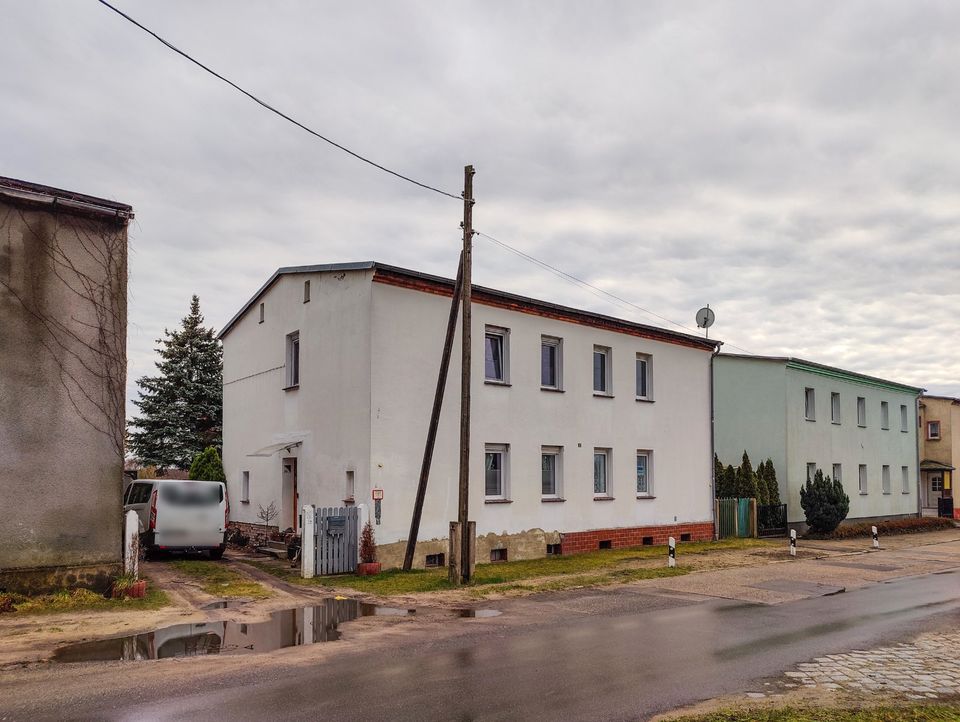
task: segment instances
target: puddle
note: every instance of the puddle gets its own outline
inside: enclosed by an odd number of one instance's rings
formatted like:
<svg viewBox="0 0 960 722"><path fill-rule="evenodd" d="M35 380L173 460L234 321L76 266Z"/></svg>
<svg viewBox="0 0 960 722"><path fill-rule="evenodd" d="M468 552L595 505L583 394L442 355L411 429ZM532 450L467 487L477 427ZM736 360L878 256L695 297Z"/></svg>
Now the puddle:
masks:
<svg viewBox="0 0 960 722"><path fill-rule="evenodd" d="M72 644L58 648L51 659L57 662L132 661L225 654L235 655L267 652L289 647L333 641L340 638L339 624L367 616L406 616L416 611L377 606L353 600L328 600L317 606L289 609L272 613L267 621L246 623L223 621L173 625L145 633ZM209 608L221 609L229 607L209 605Z"/></svg>
<svg viewBox="0 0 960 722"><path fill-rule="evenodd" d="M462 618L482 618L499 616L503 613L497 610L489 609L457 609L456 611L458 616Z"/></svg>

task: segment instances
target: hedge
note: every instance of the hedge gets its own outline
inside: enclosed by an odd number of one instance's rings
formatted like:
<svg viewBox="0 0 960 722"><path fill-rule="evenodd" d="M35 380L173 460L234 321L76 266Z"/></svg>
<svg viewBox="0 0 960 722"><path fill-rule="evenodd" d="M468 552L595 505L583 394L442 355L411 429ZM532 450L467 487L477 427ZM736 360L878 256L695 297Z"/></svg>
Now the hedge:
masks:
<svg viewBox="0 0 960 722"><path fill-rule="evenodd" d="M875 522L862 522L846 524L842 524L829 534L807 534L805 538L828 539L843 539L861 537L870 537L872 533L871 526L877 526L879 536L914 533L957 527L951 519L935 517L907 518Z"/></svg>

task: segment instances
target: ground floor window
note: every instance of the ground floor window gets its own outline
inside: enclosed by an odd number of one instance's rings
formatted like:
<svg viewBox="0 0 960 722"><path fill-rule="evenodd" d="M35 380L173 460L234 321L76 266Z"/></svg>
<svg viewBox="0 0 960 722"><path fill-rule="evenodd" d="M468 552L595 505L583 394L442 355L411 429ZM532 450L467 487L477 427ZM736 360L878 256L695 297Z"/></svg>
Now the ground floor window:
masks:
<svg viewBox="0 0 960 722"><path fill-rule="evenodd" d="M593 477L594 483L594 496L601 497L609 496L609 474L610 458L611 454L610 449L596 448L594 452Z"/></svg>
<svg viewBox="0 0 960 722"><path fill-rule="evenodd" d="M485 454L485 495L487 499L507 499L507 462L508 446L500 444L486 445Z"/></svg>
<svg viewBox="0 0 960 722"><path fill-rule="evenodd" d="M652 452L648 450L638 450L636 456L637 492L637 496L648 496L652 495L651 473L651 466Z"/></svg>
<svg viewBox="0 0 960 722"><path fill-rule="evenodd" d="M866 465L861 464L859 467L859 494L867 494L868 492L867 469Z"/></svg>
<svg viewBox="0 0 960 722"><path fill-rule="evenodd" d="M542 498L550 499L561 498L561 447L543 446L541 452L541 490Z"/></svg>
<svg viewBox="0 0 960 722"><path fill-rule="evenodd" d="M908 494L910 492L909 475L909 470L907 466L901 466L902 486L902 493Z"/></svg>

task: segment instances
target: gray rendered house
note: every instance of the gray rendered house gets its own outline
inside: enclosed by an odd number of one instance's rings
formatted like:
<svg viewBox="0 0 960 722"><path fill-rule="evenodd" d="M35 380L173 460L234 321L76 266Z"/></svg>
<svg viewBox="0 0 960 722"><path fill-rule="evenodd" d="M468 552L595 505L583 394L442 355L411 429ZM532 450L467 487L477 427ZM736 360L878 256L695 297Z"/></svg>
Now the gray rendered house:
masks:
<svg viewBox="0 0 960 722"><path fill-rule="evenodd" d="M804 523L804 514L800 504L800 486L818 469L831 478L839 477L850 500L849 520L915 516L919 515L918 482L917 407L920 388L789 357L743 356L723 353L714 360L715 449L721 463L737 465L746 450L755 465L769 457L775 465L782 499L788 506L788 521L792 526Z"/></svg>

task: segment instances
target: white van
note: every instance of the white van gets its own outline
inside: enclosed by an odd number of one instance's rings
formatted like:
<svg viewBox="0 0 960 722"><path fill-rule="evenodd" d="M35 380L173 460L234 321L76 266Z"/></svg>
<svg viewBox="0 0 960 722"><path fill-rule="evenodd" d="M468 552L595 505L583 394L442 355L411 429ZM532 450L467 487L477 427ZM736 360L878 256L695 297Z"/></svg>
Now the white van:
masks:
<svg viewBox="0 0 960 722"><path fill-rule="evenodd" d="M141 543L148 553L160 550L191 552L207 551L211 559L220 559L224 551L229 508L225 482L146 479L131 482L124 495L124 511L133 510L137 512L140 522Z"/></svg>

